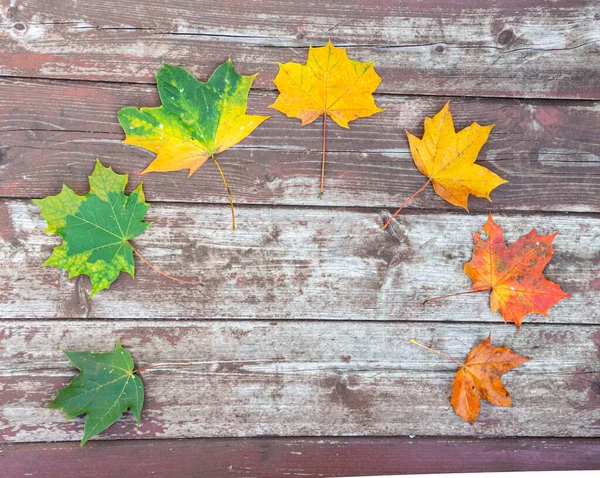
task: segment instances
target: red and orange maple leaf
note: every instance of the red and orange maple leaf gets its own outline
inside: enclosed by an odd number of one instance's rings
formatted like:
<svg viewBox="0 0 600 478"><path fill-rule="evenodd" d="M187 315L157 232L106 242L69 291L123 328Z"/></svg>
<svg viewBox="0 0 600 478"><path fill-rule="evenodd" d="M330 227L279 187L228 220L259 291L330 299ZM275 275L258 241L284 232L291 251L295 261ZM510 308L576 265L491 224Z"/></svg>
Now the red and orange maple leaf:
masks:
<svg viewBox="0 0 600 478"><path fill-rule="evenodd" d="M559 285L546 279L542 273L556 249L551 246L556 233L549 235L538 235L535 229L508 246L504 241L502 228L495 223L490 212L483 230L488 236L487 240L483 240L480 233L473 233L474 241L473 255L471 261L465 263L464 272L474 280L473 291L491 290L490 301L492 312L500 311L505 322L512 322L520 326L525 316L531 312L547 316L550 307L571 295L562 291Z"/></svg>

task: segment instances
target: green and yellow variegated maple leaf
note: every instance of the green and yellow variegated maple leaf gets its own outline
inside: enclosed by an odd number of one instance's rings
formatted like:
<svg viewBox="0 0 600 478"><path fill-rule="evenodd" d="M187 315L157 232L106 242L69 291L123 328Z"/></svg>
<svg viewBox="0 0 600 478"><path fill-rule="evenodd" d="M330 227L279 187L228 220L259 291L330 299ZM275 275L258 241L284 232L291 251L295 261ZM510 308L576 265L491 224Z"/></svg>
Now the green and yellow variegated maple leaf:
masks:
<svg viewBox="0 0 600 478"><path fill-rule="evenodd" d="M157 84L162 106L153 108L143 108L127 107L120 110L118 116L126 135L124 143L140 147L156 153L156 157L143 172L164 172L188 169L190 177L210 156L214 161L228 190L232 211L233 228L235 224L232 198L223 173L214 156L237 144L247 136L269 116L246 115L248 93L257 74L249 76L241 75L235 72L231 59L217 68L207 82L201 82L183 68L165 64L157 74Z"/></svg>
<svg viewBox="0 0 600 478"><path fill-rule="evenodd" d="M146 231L151 223L142 221L149 207L146 203L141 183L128 197L124 192L129 176L117 174L97 161L95 169L89 179L90 191L86 196L80 196L64 185L60 194L33 201L41 208L41 214L48 226L44 231L60 235L63 239L63 243L55 248L51 256L43 265L57 267L68 271L70 278L83 274L89 276L92 284L91 296L100 291L109 287L117 278L122 270L134 277L133 249L128 241Z"/></svg>
<svg viewBox="0 0 600 478"><path fill-rule="evenodd" d="M110 352L96 353L89 351L63 351L74 365L82 372L66 386L58 391L56 397L48 407L60 410L67 414L67 421L79 415L86 414L83 437L81 441L81 447L91 438L105 430L117 421L126 410L131 409L139 426L141 421L141 415L144 399L144 389L140 377L135 374L133 359L128 351L117 341L114 349Z"/></svg>

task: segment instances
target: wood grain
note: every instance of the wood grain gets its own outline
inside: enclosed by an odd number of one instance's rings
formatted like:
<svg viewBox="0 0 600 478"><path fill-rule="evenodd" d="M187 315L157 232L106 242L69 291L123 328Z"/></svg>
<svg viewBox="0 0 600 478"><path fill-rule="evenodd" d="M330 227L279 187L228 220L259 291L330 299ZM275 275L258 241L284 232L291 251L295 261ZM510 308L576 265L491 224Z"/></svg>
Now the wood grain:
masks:
<svg viewBox="0 0 600 478"><path fill-rule="evenodd" d="M61 238L43 233L45 226L34 203L5 199L0 202L0 223L3 236L0 240L0 258L5 265L0 271L0 297L4 303L0 313L4 317L73 318L77 317L118 318L222 318L438 321L480 321L497 324L501 317L490 313L488 293L456 297L423 305L424 299L471 289L472 281L463 272L463 262L470 260L473 244L472 233L479 231L487 219L485 215L437 214L402 215L385 233L379 228L390 214L385 211L359 212L341 210L239 207L237 231L231 232L228 207L163 204L153 205L146 219L155 222L148 232L133 241L137 249L160 270L191 280L199 280L203 286L189 286L168 280L137 261L136 279L123 275L107 290L88 300L89 286L87 277L69 280L64 270L40 267ZM493 216L505 230L505 239L511 243L535 227L541 233L560 231L553 244L558 249L545 274L574 296L551 308L550 317L530 315L524 323L598 323L600 308L600 254L598 250L600 219L588 216L547 216L510 214Z"/></svg>
<svg viewBox="0 0 600 478"><path fill-rule="evenodd" d="M81 449L76 443L26 444L0 444L0 461L5 478L31 475L40 478L80 478L83 474L90 478L113 476L144 477L152 475L174 478L225 478L245 477L270 478L277 476L306 477L334 477L463 472L491 472L569 470L590 470L600 468L600 456L597 452L600 439L522 438L502 439L420 438L349 437L345 438L278 438L151 440L91 442ZM132 457L144 457L139 460Z"/></svg>
<svg viewBox="0 0 600 478"><path fill-rule="evenodd" d="M77 374L58 347L70 350L110 350L118 337L140 367L155 363L192 362L192 367L151 370L141 373L147 393L141 428L128 415L102 434L101 439L210 437L354 435L481 436L548 436L599 437L600 326L528 325L515 334L515 329L501 324L446 324L443 328L418 324L358 322L352 323L242 321L238 322L156 322L150 325L137 321L87 321L6 321L1 323L0 401L3 405L0 420L3 441L60 441L81 439L83 418L65 422L62 412L45 408L59 388L65 385ZM458 418L450 407L449 399L456 365L409 343L410 337L459 359L491 332L494 345L505 346L533 359L502 378L513 399L513 408L493 407L484 403L479 420L472 426Z"/></svg>
<svg viewBox="0 0 600 478"><path fill-rule="evenodd" d="M70 0L58 3L48 0L24 1L4 11L0 33L0 75L128 82L152 82L154 74L163 62L174 62L184 65L200 76L207 76L218 64L231 57L248 72L261 71L256 87L272 89L278 61L304 61L308 46L324 44L329 38L337 44L349 47L353 57L363 60L375 58L378 71L385 80L379 90L384 93L598 99L600 78L600 25L594 0L544 2L510 0L485 9L467 0L454 2L414 1L399 3L391 0L335 2L303 2L271 0L263 2L184 1L173 4L151 0L132 3L113 0L100 4Z"/></svg>
<svg viewBox="0 0 600 478"><path fill-rule="evenodd" d="M275 115L238 146L219 156L238 204L384 207L395 208L421 186L425 180L415 167L409 151L404 129L422 136L424 117L433 115L443 106L445 98L379 95L377 101L386 111L355 123L350 130L334 127L329 128L325 195L321 201L317 196L321 162L322 127L320 120L306 127L267 108L277 96L269 91L250 94L250 112ZM0 197L41 197L58 193L64 182L76 190L84 190L97 157L120 172L129 172L135 182L142 178L138 175L154 157L150 152L121 144L124 135L116 116L118 110L126 105L151 106L160 105L155 86L37 81L0 80ZM457 130L473 122L496 125L477 161L510 181L492 192L493 202L472 197L469 204L471 211L503 210L600 212L600 102L487 99L453 98L451 104ZM143 175L149 200L220 203L227 204L227 197L218 170L208 163L188 180L186 172ZM428 188L409 207L458 211Z"/></svg>
<svg viewBox="0 0 600 478"><path fill-rule="evenodd" d="M12 0L0 6L0 234L0 338L0 441L22 444L0 445L0 475L74 476L101 472L182 476L334 476L439 472L599 468L600 411L600 10L593 0L505 0L494 3L372 0L158 1ZM63 183L84 194L96 156L137 185L153 154L123 145L116 114L122 106L158 106L154 75L163 62L185 66L202 81L229 56L242 74L260 72L248 102L250 113L274 115L242 143L219 156L238 205L238 230L229 232L229 210L219 174L209 163L188 181L184 172L143 176L153 226L134 243L146 258L167 273L203 282L198 288L175 284L138 263L135 280L122 276L113 287L90 300L88 278L68 279L65 271L39 267L60 239L43 233L44 223L30 199L58 193ZM374 58L382 81L375 99L386 112L353 123L350 129L329 128L326 190L323 200L317 200L322 132L320 121L306 127L267 108L274 100L277 61L305 62L309 45L322 45L329 39L363 62ZM474 294L422 305L425 299L471 288L462 266L472 255L472 232L479 231L490 208L510 243L534 227L541 233L559 232L546 276L574 295L551 309L549 317L529 316L520 330L490 313L488 294ZM404 128L420 136L424 117L434 115L449 98L458 130L473 122L496 125L478 161L510 181L492 193L493 203L472 197L469 216L425 190L384 234L379 228L391 211L425 182L410 158ZM82 417L67 423L60 412L45 408L56 391L76 375L58 348L108 350L120 336L140 367L152 363L193 361L189 369L153 369L143 374L147 395L141 428L127 415L81 451ZM494 344L507 346L533 359L504 377L515 407L483 405L481 418L473 427L461 421L448 406L455 365L408 343L412 337L459 360L491 331ZM66 440L50 446L31 442Z"/></svg>

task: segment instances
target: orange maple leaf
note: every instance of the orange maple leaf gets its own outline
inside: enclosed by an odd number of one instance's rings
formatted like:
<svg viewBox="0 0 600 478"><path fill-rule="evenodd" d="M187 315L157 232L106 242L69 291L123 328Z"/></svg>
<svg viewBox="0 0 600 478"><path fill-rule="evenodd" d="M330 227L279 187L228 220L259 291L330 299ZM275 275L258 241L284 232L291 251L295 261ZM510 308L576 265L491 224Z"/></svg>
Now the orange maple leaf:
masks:
<svg viewBox="0 0 600 478"><path fill-rule="evenodd" d="M445 354L421 344L412 338L411 343L443 357L461 366L455 377L453 393L451 403L456 413L466 421L473 424L479 416L481 399L484 398L493 405L509 407L513 404L509 393L504 387L501 380L503 374L531 359L524 357L507 348L491 347L491 333L487 338L471 349L464 364Z"/></svg>
<svg viewBox="0 0 600 478"><path fill-rule="evenodd" d="M372 94L382 80L374 70L374 61L364 62L352 60L347 56L345 48L337 48L329 40L326 46L316 48L310 47L306 65L293 62L279 63L279 72L274 81L280 93L277 99L270 107L278 110L288 116L300 119L303 126L311 123L323 114L323 142L320 195L322 195L324 188L325 154L326 148L326 120L328 115L340 126L347 128L349 122L361 117L367 117L384 110L376 106Z"/></svg>
<svg viewBox="0 0 600 478"><path fill-rule="evenodd" d="M528 361L530 358L524 357L507 348L491 347L491 335L471 349L466 358L465 365L456 373L451 403L456 413L466 421L473 424L479 416L480 408L480 400L483 398L493 405L498 406L510 407L512 402L510 394L502 384L501 378L503 374Z"/></svg>
<svg viewBox="0 0 600 478"><path fill-rule="evenodd" d="M420 172L429 178L421 188L404 202L388 220L383 227L384 230L393 219L411 200L431 183L437 194L450 203L465 208L468 212L468 195L473 195L491 200L490 195L491 191L507 181L482 166L475 163L480 150L487 140L490 132L494 125L484 126L474 123L457 133L454 128L452 116L449 110L449 101L433 118L426 117L425 121L423 138L419 139L406 130L413 159Z"/></svg>
<svg viewBox="0 0 600 478"><path fill-rule="evenodd" d="M520 326L524 317L531 312L547 316L549 308L571 295L562 291L559 285L550 281L543 276L543 271L555 251L551 244L557 233L543 236L536 233L535 229L508 246L504 241L502 228L494 222L490 213L483 230L488 236L488 240L483 240L480 233L473 233L474 247L471 261L464 264L464 272L474 280L473 291L485 291L491 289L490 302L492 312L500 311L505 322L512 322Z"/></svg>

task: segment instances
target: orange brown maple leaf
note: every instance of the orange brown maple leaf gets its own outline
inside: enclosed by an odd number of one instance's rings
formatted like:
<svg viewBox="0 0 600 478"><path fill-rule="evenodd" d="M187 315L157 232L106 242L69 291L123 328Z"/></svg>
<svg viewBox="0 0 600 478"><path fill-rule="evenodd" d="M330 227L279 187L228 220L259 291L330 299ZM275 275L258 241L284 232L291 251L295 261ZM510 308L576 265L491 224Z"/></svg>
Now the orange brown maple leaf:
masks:
<svg viewBox="0 0 600 478"><path fill-rule="evenodd" d="M466 358L464 366L458 371L455 377L451 402L456 413L462 418L472 424L477 420L480 412L480 402L482 398L496 406L510 407L512 403L511 396L502 383L501 377L505 373L526 362L531 359L522 356L507 348L500 348L491 346L491 335L471 349Z"/></svg>
<svg viewBox="0 0 600 478"><path fill-rule="evenodd" d="M480 402L482 398L494 405L507 407L512 406L512 401L509 393L504 387L501 380L502 375L531 359L524 357L507 348L491 347L491 333L487 338L471 349L464 364L447 355L411 339L411 343L443 357L461 366L455 377L451 403L456 413L462 418L472 424L477 420L480 412Z"/></svg>
<svg viewBox="0 0 600 478"><path fill-rule="evenodd" d="M448 103L432 118L426 117L424 124L424 132L422 140L406 131L413 160L420 172L429 178L425 184L402 204L383 226L384 230L393 219L411 200L431 183L436 193L451 204L462 207L468 211L468 195L486 198L491 201L490 194L492 190L507 181L475 162L481 149L487 140L490 132L494 125L482 126L475 122L457 133L454 128L453 120Z"/></svg>
<svg viewBox="0 0 600 478"><path fill-rule="evenodd" d="M350 59L346 53L346 49L335 47L329 40L326 46L316 48L310 47L306 65L293 62L279 63L279 71L274 81L280 93L277 100L269 106L291 117L300 119L303 126L311 123L323 114L323 143L320 194L320 198L324 189L327 114L340 126L347 128L349 122L361 117L367 117L384 110L376 105L372 95L382 80L374 70L374 61L362 62Z"/></svg>
<svg viewBox="0 0 600 478"><path fill-rule="evenodd" d="M555 250L552 245L553 240L557 233L549 235L538 235L535 229L508 246L504 241L502 228L495 223L490 212L483 230L488 236L487 240L483 240L480 233L473 233L474 245L472 259L464 264L464 272L474 280L472 291L482 291L491 290L490 301L492 312L500 311L505 322L512 322L520 326L525 316L531 312L547 316L550 307L571 295L562 291L559 285L546 279L543 274L543 270L550 260Z"/></svg>

